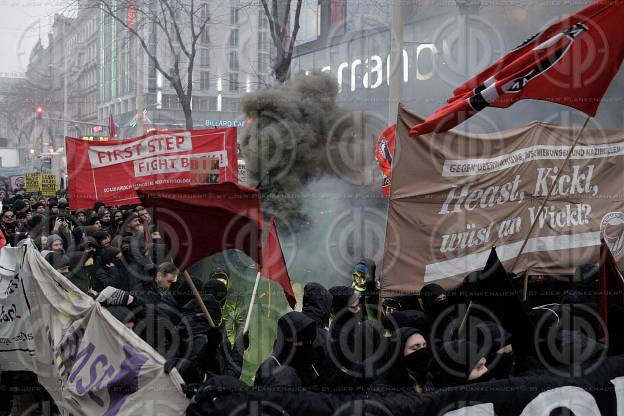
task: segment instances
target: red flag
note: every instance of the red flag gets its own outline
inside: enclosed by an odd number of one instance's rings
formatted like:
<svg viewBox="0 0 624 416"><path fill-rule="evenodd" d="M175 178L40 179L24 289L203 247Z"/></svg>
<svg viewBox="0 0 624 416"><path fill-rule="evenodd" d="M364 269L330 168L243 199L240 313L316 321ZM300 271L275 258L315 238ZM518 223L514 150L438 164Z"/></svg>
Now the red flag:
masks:
<svg viewBox="0 0 624 416"><path fill-rule="evenodd" d="M109 113L109 119L108 126L109 136L111 139L115 137L117 135L115 123L113 117L111 113Z"/></svg>
<svg viewBox="0 0 624 416"><path fill-rule="evenodd" d="M296 305L296 300L282 250L279 240L275 224L275 218L272 216L269 222L269 227L262 253L262 260L261 275L268 279L276 282L281 285L287 300L293 310Z"/></svg>
<svg viewBox="0 0 624 416"><path fill-rule="evenodd" d="M521 99L533 99L553 102L575 108L593 117L596 113L603 95L622 64L624 57L624 38L621 34L621 23L624 19L624 0L599 0L576 14L554 24L528 40L487 69L455 90L453 97L448 100L449 104L439 109L423 123L413 127L409 135L415 136L432 132L447 131L487 107L507 108Z"/></svg>
<svg viewBox="0 0 624 416"><path fill-rule="evenodd" d="M375 155L379 168L382 173L384 178L382 188L383 196L389 199L391 190L392 165L392 161L394 157L395 149L395 145L396 123L383 131L377 140L376 145Z"/></svg>
<svg viewBox="0 0 624 416"><path fill-rule="evenodd" d="M606 242L602 239L600 251L600 260L598 274L598 312L605 325L608 326L608 309L609 305L619 304L620 305L624 304L624 279L615 259Z"/></svg>
<svg viewBox="0 0 624 416"><path fill-rule="evenodd" d="M218 184L199 185L190 187L159 190L138 190L137 193L144 207L153 209L153 217L158 230L167 244L176 265L183 270L205 257L229 249L237 249L243 251L258 263L260 259L260 233L262 226L262 217L259 191L231 182Z"/></svg>

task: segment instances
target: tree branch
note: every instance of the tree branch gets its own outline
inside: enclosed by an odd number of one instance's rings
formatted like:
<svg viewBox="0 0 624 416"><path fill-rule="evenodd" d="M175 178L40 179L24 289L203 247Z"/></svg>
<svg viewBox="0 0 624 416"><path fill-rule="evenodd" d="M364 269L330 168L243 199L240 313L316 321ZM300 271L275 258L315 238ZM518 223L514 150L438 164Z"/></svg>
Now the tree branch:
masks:
<svg viewBox="0 0 624 416"><path fill-rule="evenodd" d="M296 9L294 25L292 35L290 39L287 55L287 58L291 60L293 52L297 36L300 26L299 22L302 5L302 0L298 0L297 4Z"/></svg>

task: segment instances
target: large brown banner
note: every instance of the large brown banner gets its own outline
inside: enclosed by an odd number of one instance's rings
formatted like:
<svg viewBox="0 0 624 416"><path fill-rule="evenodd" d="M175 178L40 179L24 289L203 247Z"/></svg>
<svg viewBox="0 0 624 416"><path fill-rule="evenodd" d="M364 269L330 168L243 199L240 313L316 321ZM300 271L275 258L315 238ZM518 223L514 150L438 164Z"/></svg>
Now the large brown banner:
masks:
<svg viewBox="0 0 624 416"><path fill-rule="evenodd" d="M408 130L423 119L402 108L399 113L392 193L388 214L382 286L384 296L417 291L425 284L434 282L448 288L455 285L471 271L483 269L491 247L496 247L498 255L509 271L534 220L537 224L513 272L527 271L532 274L572 274L577 265L598 262L600 239L605 238L617 259L624 253L624 131L586 129L557 183L552 196L541 215L537 217L538 210L554 181L580 127L565 127L536 122L520 128L487 135L468 135L449 132L409 138Z"/></svg>

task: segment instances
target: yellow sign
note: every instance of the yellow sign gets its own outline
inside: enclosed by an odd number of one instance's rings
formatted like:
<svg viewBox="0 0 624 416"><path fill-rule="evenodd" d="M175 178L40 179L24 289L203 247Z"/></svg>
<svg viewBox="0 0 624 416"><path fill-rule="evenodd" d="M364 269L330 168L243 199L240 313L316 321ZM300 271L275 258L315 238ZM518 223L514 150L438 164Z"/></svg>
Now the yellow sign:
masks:
<svg viewBox="0 0 624 416"><path fill-rule="evenodd" d="M40 191L41 179L41 174L36 172L31 172L33 173L26 173L24 174L25 186L25 191L30 193L31 192L36 192Z"/></svg>
<svg viewBox="0 0 624 416"><path fill-rule="evenodd" d="M40 174L41 179L40 186L41 194L48 197L55 196L57 191L57 179L56 175L52 174Z"/></svg>

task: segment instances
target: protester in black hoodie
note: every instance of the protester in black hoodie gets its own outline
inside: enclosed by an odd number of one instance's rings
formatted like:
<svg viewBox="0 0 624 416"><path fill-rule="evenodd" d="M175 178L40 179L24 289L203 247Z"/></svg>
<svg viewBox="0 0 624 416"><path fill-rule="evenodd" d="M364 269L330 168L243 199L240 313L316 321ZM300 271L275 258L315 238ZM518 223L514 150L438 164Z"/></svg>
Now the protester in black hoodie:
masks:
<svg viewBox="0 0 624 416"><path fill-rule="evenodd" d="M401 328L395 333L398 341L398 354L394 357L393 364L387 372L375 382L375 388L388 388L401 390L405 389L418 392L419 393L423 392L427 381L428 370L432 360L432 356L426 342L424 334L413 328Z"/></svg>
<svg viewBox="0 0 624 416"><path fill-rule="evenodd" d="M177 327L182 345L177 357L187 359L194 363L204 372L208 372L216 374L221 374L221 370L217 358L217 353L222 340L223 334L220 328L221 318L221 310L220 306L214 297L209 294L202 295L202 300L216 327L211 327L200 306L195 299L190 300L181 310L182 318Z"/></svg>
<svg viewBox="0 0 624 416"><path fill-rule="evenodd" d="M316 322L316 330L317 334L314 343L314 353L313 368L319 378L319 384L322 386L329 382L332 375L332 364L328 345L329 331L329 320L331 315L332 297L328 290L318 283L309 283L304 286L304 291L302 313Z"/></svg>
<svg viewBox="0 0 624 416"><path fill-rule="evenodd" d="M255 386L279 386L302 387L315 384L315 378L312 367L313 355L313 344L316 337L316 323L304 314L299 312L289 312L278 320L277 338L275 342L272 354L261 364L256 373L255 380Z"/></svg>
<svg viewBox="0 0 624 416"><path fill-rule="evenodd" d="M126 291L130 290L129 282L126 276L124 276L121 261L121 251L114 247L106 247L101 250L100 258L101 260L95 274L92 286L95 291L99 292L108 286L111 286Z"/></svg>

